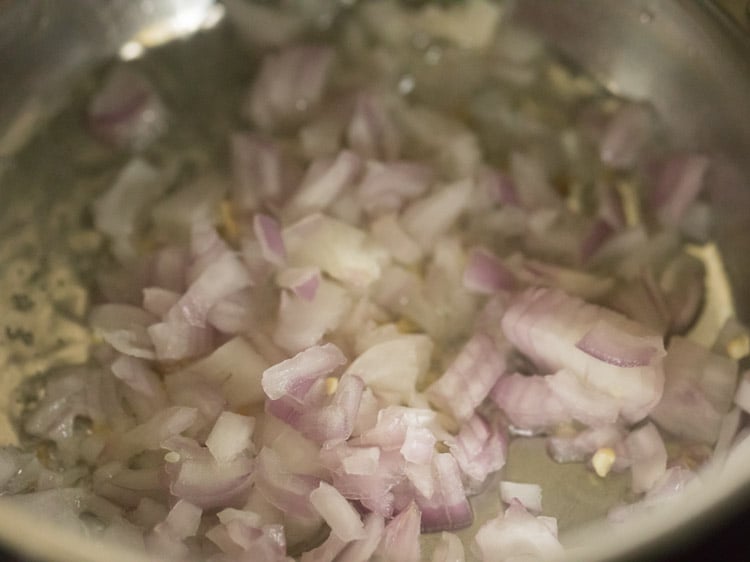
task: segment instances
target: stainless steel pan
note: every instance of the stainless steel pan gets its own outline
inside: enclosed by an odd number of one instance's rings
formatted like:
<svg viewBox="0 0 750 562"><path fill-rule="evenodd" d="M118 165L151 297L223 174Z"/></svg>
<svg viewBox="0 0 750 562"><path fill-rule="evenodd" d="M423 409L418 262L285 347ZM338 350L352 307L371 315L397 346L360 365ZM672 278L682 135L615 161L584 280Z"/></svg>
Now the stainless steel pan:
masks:
<svg viewBox="0 0 750 562"><path fill-rule="evenodd" d="M34 135L70 98L70 85L127 45L124 54L192 35L216 23L221 15L213 0L0 0L0 303L11 299L13 284L33 283L27 278L35 264L44 263L45 297L59 308L61 301L73 317L85 308L86 297L65 283L74 268L91 271L97 264L85 262L88 251L99 243L82 235L70 221L92 193L106 184L107 172L98 168L98 154L76 151L76 136L66 137L65 120L57 119L43 143ZM717 158L710 198L718 213L716 240L724 256L738 316L750 321L750 181L750 52L750 13L744 1L722 1L516 0L513 14L518 22L539 32L564 54L617 94L651 101L674 136L684 144L708 150ZM704 489L667 513L658 512L621 526L614 535L602 522L569 531L564 541L571 547L570 560L632 560L710 527L709 523L750 506L749 455L715 475ZM132 560L132 554L93 543L35 516L0 503L0 540L23 555L51 561ZM12 387L44 366L82 352L72 324L45 317L41 330L46 363L40 363L29 351L21 368L10 368L6 362L9 346L23 357L23 332L6 332L0 357L0 411L13 413ZM563 491L557 501L568 520L584 519L597 505L595 490L578 499ZM570 491L581 475L548 470L532 450L526 462L540 467L539 478L559 479L558 489ZM34 142L45 148L34 155L34 164L19 162L15 155ZM88 178L75 193L62 188L72 172ZM197 49L210 59L211 40L198 39ZM12 426L2 419L3 441L13 441ZM172 79L190 70L175 58ZM216 79L231 80L237 77L230 72ZM208 128L209 116L195 126ZM196 96L211 94L197 89ZM0 315L8 316L0 304Z"/></svg>

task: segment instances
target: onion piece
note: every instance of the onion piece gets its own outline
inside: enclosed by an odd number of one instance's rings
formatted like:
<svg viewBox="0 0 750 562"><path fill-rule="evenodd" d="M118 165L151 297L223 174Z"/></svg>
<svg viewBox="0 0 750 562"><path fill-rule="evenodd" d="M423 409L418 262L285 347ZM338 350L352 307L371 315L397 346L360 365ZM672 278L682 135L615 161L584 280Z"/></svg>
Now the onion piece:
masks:
<svg viewBox="0 0 750 562"><path fill-rule="evenodd" d="M219 416L205 441L206 446L216 461L220 463L230 462L247 450L253 451L253 444L252 437L255 426L255 418L244 416L224 410Z"/></svg>
<svg viewBox="0 0 750 562"><path fill-rule="evenodd" d="M298 162L277 143L266 137L245 133L235 133L230 138L232 160L231 165L233 179L230 189L231 202L239 212L255 211L261 202L279 204L288 196L290 191L297 183L301 175Z"/></svg>
<svg viewBox="0 0 750 562"><path fill-rule="evenodd" d="M506 481L500 483L500 495L503 502L510 505L515 501L520 503L527 511L534 513L542 513L542 490L540 486L536 484L521 483Z"/></svg>
<svg viewBox="0 0 750 562"><path fill-rule="evenodd" d="M430 250L434 245L438 237L447 231L467 208L474 188L473 182L467 179L450 184L415 202L406 208L402 216L402 223L404 228L420 245L426 251Z"/></svg>
<svg viewBox="0 0 750 562"><path fill-rule="evenodd" d="M168 182L164 181L161 173L143 159L134 159L122 168L112 186L93 203L94 224L97 230L108 236L112 241L112 251L121 262L132 260L137 254L134 244L134 236L138 230L144 210L158 200L168 187Z"/></svg>
<svg viewBox="0 0 750 562"><path fill-rule="evenodd" d="M571 437L557 436L550 437L547 442L547 448L553 459L557 462L581 462L601 448L612 448L625 437L625 431L617 425L605 425L586 429Z"/></svg>
<svg viewBox="0 0 750 562"><path fill-rule="evenodd" d="M319 479L308 475L291 473L283 466L277 453L271 448L263 447L257 458L258 463L254 476L256 484L262 495L273 505L285 513L305 519L317 519L317 514L310 503L310 494L320 483Z"/></svg>
<svg viewBox="0 0 750 562"><path fill-rule="evenodd" d="M408 161L380 162L375 161L368 161L365 170L364 175L357 190L357 197L366 213L376 216L388 212L398 212L405 203L423 195L434 181L435 173L430 167L418 162Z"/></svg>
<svg viewBox="0 0 750 562"><path fill-rule="evenodd" d="M538 376L527 376L515 373L502 376L491 391L491 398L505 413L515 427L533 431L555 426L570 421L571 417L568 410L551 388L544 377Z"/></svg>
<svg viewBox="0 0 750 562"><path fill-rule="evenodd" d="M421 513L416 504L412 501L407 508L402 511L389 522L384 529L378 552L386 560L397 562L419 562L421 558L421 550L419 541Z"/></svg>
<svg viewBox="0 0 750 562"><path fill-rule="evenodd" d="M473 522L474 516L470 505L466 497L461 480L460 470L453 456L449 453L435 454L432 461L433 476L435 484L432 496L428 498L416 492L416 502L422 513L421 527L423 532L448 531L467 527Z"/></svg>
<svg viewBox="0 0 750 562"><path fill-rule="evenodd" d="M315 509L323 518L337 537L344 542L348 542L365 538L365 530L359 515L349 502L332 486L322 481L319 486L310 493L310 502Z"/></svg>
<svg viewBox="0 0 750 562"><path fill-rule="evenodd" d="M288 253L290 266L316 266L335 279L353 287L366 288L380 277L383 266L387 263L388 257L382 249L372 244L364 232L341 221L318 214L313 214L284 229L283 236Z"/></svg>
<svg viewBox="0 0 750 562"><path fill-rule="evenodd" d="M641 493L650 490L666 471L667 453L662 438L654 425L650 423L628 434L624 442L628 456L632 462L631 466L632 478L631 489L636 493Z"/></svg>
<svg viewBox="0 0 750 562"><path fill-rule="evenodd" d="M556 523L553 518L535 517L531 514L518 502L513 502L503 514L484 524L477 533L475 538L479 551L480 557L483 562L500 562L521 557L529 558L537 560L550 559L561 556L564 551L557 538Z"/></svg>
<svg viewBox="0 0 750 562"><path fill-rule="evenodd" d="M280 271L276 279L279 286L283 288L290 289L296 296L309 302L314 301L321 282L321 277L319 268L315 267L303 267L299 268L290 268Z"/></svg>
<svg viewBox="0 0 750 562"><path fill-rule="evenodd" d="M94 331L100 334L103 339L118 351L130 356L146 359L155 359L155 353L148 332L149 327L158 319L141 309L130 305L118 304L103 304L93 309L89 317L89 321Z"/></svg>
<svg viewBox="0 0 750 562"><path fill-rule="evenodd" d="M270 367L263 372L262 379L263 390L270 399L275 400L287 395L301 398L312 383L316 380L332 372L340 366L346 363L346 358L339 348L331 343L312 347L299 353L292 358Z"/></svg>
<svg viewBox="0 0 750 562"><path fill-rule="evenodd" d="M484 482L490 474L499 470L505 465L508 448L508 438L503 432L492 426L482 417L476 414L462 426L454 442L449 444L450 451L455 458L462 471L475 482L480 484Z"/></svg>
<svg viewBox="0 0 750 562"><path fill-rule="evenodd" d="M515 287L516 281L511 271L493 254L482 248L475 248L470 252L469 261L463 275L463 284L468 290L491 295L499 290L511 290Z"/></svg>
<svg viewBox="0 0 750 562"><path fill-rule="evenodd" d="M360 376L376 396L386 399L390 402L409 402L416 391L416 385L427 373L433 350L433 344L429 337L417 334L406 334L374 345L365 351L348 366L346 372Z"/></svg>
<svg viewBox="0 0 750 562"><path fill-rule="evenodd" d="M373 221L371 225L371 232L374 239L379 243L393 256L394 260L406 265L413 265L420 261L423 257L423 252L421 248L404 230L395 214L386 214Z"/></svg>
<svg viewBox="0 0 750 562"><path fill-rule="evenodd" d="M364 525L365 537L348 545L339 555L336 559L336 562L365 562L371 559L377 548L381 540L384 528L384 520L382 516L376 513L371 513L364 517Z"/></svg>
<svg viewBox="0 0 750 562"><path fill-rule="evenodd" d="M503 331L510 342L514 344L541 368L552 370L566 368L574 373L592 387L617 399L620 405L620 415L629 421L637 421L645 416L661 397L663 385L662 358L665 354L661 336L634 322L614 312L570 296L561 291L548 289L529 289L514 297L502 321ZM651 363L640 367L622 367L602 361L577 348L576 343L598 323L609 324L612 333L631 341L635 338L642 340L644 344L657 350Z"/></svg>
<svg viewBox="0 0 750 562"><path fill-rule="evenodd" d="M262 214L255 214L253 221L253 227L256 237L260 243L261 250L264 258L275 265L279 266L284 265L286 258L286 252L280 230L279 223L272 217Z"/></svg>
<svg viewBox="0 0 750 562"><path fill-rule="evenodd" d="M166 111L154 88L142 74L127 66L118 66L108 74L101 89L95 94L88 108L88 116L89 126L94 136L107 143L121 148L128 147L138 150L145 148L165 131L167 118Z"/></svg>
<svg viewBox="0 0 750 562"><path fill-rule="evenodd" d="M465 558L463 545L460 539L452 533L446 532L441 532L440 542L433 552L431 562L465 562Z"/></svg>
<svg viewBox="0 0 750 562"><path fill-rule="evenodd" d="M343 150L333 160L325 159L314 161L310 166L300 186L287 205L285 211L290 217L300 217L310 213L326 209L348 188L355 184L362 166L361 160L354 152Z"/></svg>
<svg viewBox="0 0 750 562"><path fill-rule="evenodd" d="M242 108L243 115L251 120L262 129L267 130L295 123L318 105L323 95L334 60L334 53L330 48L311 46L294 46L285 49L278 53L268 55L263 59L260 70Z"/></svg>
<svg viewBox="0 0 750 562"><path fill-rule="evenodd" d="M497 349L491 338L483 333L476 333L465 345L442 376L426 390L427 397L444 410L451 413L458 422L468 420L473 414L475 409L487 396L506 368L506 360L504 354Z"/></svg>
<svg viewBox="0 0 750 562"><path fill-rule="evenodd" d="M714 443L719 433L722 417L730 408L736 385L738 365L736 361L714 353L703 347L679 336L671 338L664 366L666 379L663 397L650 414L651 418L661 427L674 434L689 439L709 443Z"/></svg>
<svg viewBox="0 0 750 562"><path fill-rule="evenodd" d="M394 122L382 97L365 93L357 96L353 114L347 128L346 134L348 143L351 148L365 158L383 160L393 160L398 157L401 146L401 140L400 133Z"/></svg>

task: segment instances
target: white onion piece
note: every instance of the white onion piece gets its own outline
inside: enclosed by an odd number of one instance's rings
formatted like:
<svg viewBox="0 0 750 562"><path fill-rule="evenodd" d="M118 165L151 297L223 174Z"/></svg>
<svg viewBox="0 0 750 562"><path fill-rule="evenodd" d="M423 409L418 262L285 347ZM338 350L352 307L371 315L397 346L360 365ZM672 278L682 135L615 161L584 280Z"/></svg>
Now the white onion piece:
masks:
<svg viewBox="0 0 750 562"><path fill-rule="evenodd" d="M481 248L475 248L470 252L469 261L463 275L463 284L469 290L484 294L492 294L500 290L512 290L515 285L515 279L511 271L504 265L502 261L490 252Z"/></svg>
<svg viewBox="0 0 750 562"><path fill-rule="evenodd" d="M309 302L314 301L321 282L321 277L319 268L315 267L302 267L298 268L288 268L279 272L276 278L277 283L280 287L292 290L295 295Z"/></svg>
<svg viewBox="0 0 750 562"><path fill-rule="evenodd" d="M617 421L620 408L619 402L610 395L602 392L580 380L575 374L568 370L562 369L554 374L544 377L545 381L555 395L571 417L589 426L599 426L613 423Z"/></svg>
<svg viewBox="0 0 750 562"><path fill-rule="evenodd" d="M273 400L278 399L288 394L295 396L303 395L313 381L330 373L347 362L346 358L339 348L330 343L319 346L311 347L289 359L266 369L262 375L262 383L263 389L267 396Z"/></svg>
<svg viewBox="0 0 750 562"><path fill-rule="evenodd" d="M536 430L554 426L571 420L570 414L565 406L547 383L546 378L539 376L527 376L515 373L502 376L491 392L491 398L506 414L513 425L520 429Z"/></svg>
<svg viewBox="0 0 750 562"><path fill-rule="evenodd" d="M236 408L262 403L265 396L262 388L261 379L262 374L269 366L268 362L260 355L254 346L242 337L235 337L216 349L209 356L191 364L188 370L207 382L222 388L223 394L230 406Z"/></svg>
<svg viewBox="0 0 750 562"><path fill-rule="evenodd" d="M465 562L464 548L462 542L455 534L447 532L442 532L440 542L434 549L431 562Z"/></svg>
<svg viewBox="0 0 750 562"><path fill-rule="evenodd" d="M384 398L391 402L408 402L415 392L416 383L425 375L429 366L433 349L433 343L427 336L409 333L372 346L353 361L345 372L360 376L376 396Z"/></svg>
<svg viewBox="0 0 750 562"><path fill-rule="evenodd" d="M337 537L345 542L361 539L365 537L364 527L359 515L354 508L334 487L322 481L319 486L310 493L310 502L315 509L323 518Z"/></svg>
<svg viewBox="0 0 750 562"><path fill-rule="evenodd" d="M239 212L256 210L260 202L273 203L278 204L288 196L291 189L298 181L301 174L298 162L276 142L269 138L246 133L236 133L231 136L232 182L230 193L233 203Z"/></svg>
<svg viewBox="0 0 750 562"><path fill-rule="evenodd" d="M411 201L424 194L435 179L435 172L430 167L418 162L406 161L383 162L369 161L366 166L364 176L358 188L357 197L363 208L369 215L379 215L383 213L399 211L405 202Z"/></svg>
<svg viewBox="0 0 750 562"><path fill-rule="evenodd" d="M625 439L625 445L628 456L632 462L631 467L632 478L631 489L636 493L641 493L650 490L666 471L667 453L662 438L654 425L650 423L630 433Z"/></svg>
<svg viewBox="0 0 750 562"><path fill-rule="evenodd" d="M194 424L198 414L195 408L172 406L155 414L150 420L120 435L113 436L103 452L105 458L117 460L124 460L139 452L146 450L154 450L160 447L162 442L170 437L178 435Z"/></svg>
<svg viewBox="0 0 750 562"><path fill-rule="evenodd" d="M303 46L294 46L264 57L260 70L242 108L243 114L261 128L268 130L284 125L295 123L318 105L324 92L334 60L334 52L327 47Z"/></svg>
<svg viewBox="0 0 750 562"><path fill-rule="evenodd" d="M474 186L473 182L467 179L456 182L437 190L433 193L418 200L407 207L402 216L402 223L405 231L411 235L426 252L431 249L439 236L445 233L455 222L467 208Z"/></svg>
<svg viewBox="0 0 750 562"><path fill-rule="evenodd" d="M166 125L166 110L154 89L145 77L133 69L125 66L118 66L107 76L103 85L93 98L88 108L88 119L91 132L100 140L118 147L129 147L139 150L144 148L164 132Z"/></svg>
<svg viewBox="0 0 750 562"><path fill-rule="evenodd" d="M156 525L152 531L146 538L146 547L151 554L163 556L169 559L177 559L189 555L189 551L182 541L196 534L201 520L202 510L198 507L184 500L180 500L172 508L164 521Z"/></svg>
<svg viewBox="0 0 750 562"><path fill-rule="evenodd" d="M182 240L191 234L192 229L194 224L214 224L218 219L218 209L228 187L225 178L215 173L209 173L200 175L175 191L170 193L150 209L150 216L158 237L170 240Z"/></svg>
<svg viewBox="0 0 750 562"><path fill-rule="evenodd" d="M315 548L308 550L301 555L300 562L333 562L347 545L347 543L339 539L334 533L330 533L326 539L322 544Z"/></svg>
<svg viewBox="0 0 750 562"><path fill-rule="evenodd" d="M188 459L182 461L173 480L170 485L170 490L173 495L187 500L205 509L210 509L222 506L239 504L246 497L250 484L254 466L252 460L240 457L228 463L217 463L209 456L204 458Z"/></svg>
<svg viewBox="0 0 750 562"><path fill-rule="evenodd" d="M503 514L485 524L480 528L475 537L476 543L479 548L480 557L483 562L503 562L516 559L543 560L559 557L564 551L557 538L556 525L550 525L549 518L535 517L527 511L520 503L514 502Z"/></svg>
<svg viewBox="0 0 750 562"><path fill-rule="evenodd" d="M539 485L506 481L500 481L500 495L503 502L510 505L514 500L519 502L527 511L534 513L542 513L542 490Z"/></svg>
<svg viewBox="0 0 750 562"><path fill-rule="evenodd" d="M82 369L71 368L65 370L48 380L45 395L41 400L36 409L24 422L24 430L30 434L60 442L72 436L76 417L91 415L90 409L86 402L87 373Z"/></svg>
<svg viewBox="0 0 750 562"><path fill-rule="evenodd" d="M318 284L314 299L310 300L303 296L293 295L282 293L280 301L278 319L273 335L273 342L288 352L297 352L314 345L318 344L325 335L337 329L344 320L351 306L351 298L345 289L333 282L321 279Z"/></svg>
<svg viewBox="0 0 750 562"><path fill-rule="evenodd" d="M326 209L347 189L354 185L359 175L362 165L361 160L354 152L343 150L333 160L327 159L314 161L310 166L301 184L286 207L285 212L292 217L300 217L310 213Z"/></svg>
<svg viewBox="0 0 750 562"><path fill-rule="evenodd" d="M396 214L386 214L373 221L371 225L371 231L373 238L385 248L396 261L406 265L412 265L420 261L423 257L423 252L421 248L404 230Z"/></svg>
<svg viewBox="0 0 750 562"><path fill-rule="evenodd" d="M393 160L398 157L401 146L401 138L400 133L392 118L382 97L371 94L364 93L357 96L353 114L347 128L346 135L349 146L360 155L368 159Z"/></svg>
<svg viewBox="0 0 750 562"><path fill-rule="evenodd" d="M344 441L350 437L354 426L364 385L362 379L354 375L345 374L338 381L336 391L329 403L316 407L304 407L296 426L306 437L315 441L329 446L334 443Z"/></svg>
<svg viewBox="0 0 750 562"><path fill-rule="evenodd" d="M255 418L244 416L227 411L223 411L219 416L205 441L206 446L218 463L225 463L231 461L248 449L252 451L253 447L252 437L255 426Z"/></svg>
<svg viewBox="0 0 750 562"><path fill-rule="evenodd" d="M581 462L601 448L607 447L612 448L625 437L625 431L617 425L606 425L598 427L588 428L571 437L557 436L550 437L547 442L547 449L556 462Z"/></svg>
<svg viewBox="0 0 750 562"><path fill-rule="evenodd" d="M421 550L419 541L421 513L415 503L411 502L407 508L402 511L389 522L384 529L378 552L382 559L397 562L419 562L421 558Z"/></svg>
<svg viewBox="0 0 750 562"><path fill-rule="evenodd" d="M672 433L685 438L710 443L715 441L719 433L722 417L730 408L736 385L738 365L736 361L714 353L699 345L679 336L674 336L670 342L664 365L666 379L663 398L651 413L651 418L661 427Z"/></svg>
<svg viewBox="0 0 750 562"><path fill-rule="evenodd" d="M150 258L147 263L147 270L150 283L145 284L177 293L183 293L186 287L186 279L190 256L187 248L180 246L165 246L156 251Z"/></svg>
<svg viewBox="0 0 750 562"><path fill-rule="evenodd" d="M651 204L655 207L657 216L664 225L677 225L684 217L689 207L700 193L704 185L704 179L710 167L710 161L708 157L698 154L687 154L674 156L665 162L658 176L655 187L651 192Z"/></svg>
<svg viewBox="0 0 750 562"><path fill-rule="evenodd" d="M442 376L426 390L429 399L439 405L443 410L451 413L458 422L468 420L473 414L475 409L487 396L506 369L506 360L504 354L497 349L491 338L483 333L476 333L465 345Z"/></svg>
<svg viewBox="0 0 750 562"><path fill-rule="evenodd" d="M371 513L364 517L364 525L365 537L348 545L339 555L336 559L336 562L367 562L375 552L381 540L384 528L384 520L382 516L376 513Z"/></svg>
<svg viewBox="0 0 750 562"><path fill-rule="evenodd" d="M156 287L143 288L143 307L145 311L159 318L163 318L167 313L179 300L180 294L169 290Z"/></svg>
<svg viewBox="0 0 750 562"><path fill-rule="evenodd" d="M378 460L378 468L371 474L360 474L348 473L343 469L341 458L332 450L329 454L321 453L321 458L331 471L333 484L347 499L360 501L364 507L385 517L392 517L394 508L394 495L391 489L404 480L404 459L398 451L381 451Z"/></svg>
<svg viewBox="0 0 750 562"><path fill-rule="evenodd" d="M406 431L404 442L400 451L405 460L410 463L423 464L427 464L431 461L434 451L434 446L436 442L436 438L429 429L412 426L409 426Z"/></svg>
<svg viewBox="0 0 750 562"><path fill-rule="evenodd" d="M490 474L499 470L505 465L507 455L508 443L507 437L503 432L492 426L482 417L475 414L471 419L461 426L454 443L449 444L450 450L463 472L477 483L483 483Z"/></svg>
<svg viewBox="0 0 750 562"><path fill-rule="evenodd" d="M602 276L587 272L526 258L521 258L520 265L513 268L514 273L519 280L530 285L558 288L573 296L577 296L586 300L598 300L608 294L614 286L614 280L610 277ZM507 259L508 265L511 266L511 259Z"/></svg>
<svg viewBox="0 0 750 562"><path fill-rule="evenodd" d="M168 402L166 393L159 377L154 371L150 369L147 363L141 360L132 357L124 356L120 356L111 364L111 369L114 376L125 384L131 389L147 398L149 403L149 408L152 412L166 407Z"/></svg>
<svg viewBox="0 0 750 562"><path fill-rule="evenodd" d="M266 500L280 510L293 516L308 519L317 518L317 514L312 507L309 500L310 494L320 483L319 479L308 475L292 473L283 465L277 453L271 449L264 447L260 452L257 458L258 463L254 476L256 485Z"/></svg>
<svg viewBox="0 0 750 562"><path fill-rule="evenodd" d="M162 361L172 361L198 357L210 352L214 345L214 333L211 327L202 327L192 325L183 318L174 314L167 322L152 324L147 330L155 351L156 358Z"/></svg>
<svg viewBox="0 0 750 562"><path fill-rule="evenodd" d="M122 168L112 186L93 203L94 224L97 230L108 236L112 242L112 250L119 260L124 262L133 259L137 254L134 244L134 237L139 227L143 211L159 199L168 186L161 173L144 160L134 159Z"/></svg>
<svg viewBox="0 0 750 562"><path fill-rule="evenodd" d="M543 289L529 289L514 297L502 322L503 331L510 342L514 344L541 368L552 370L563 368L569 369L595 389L615 397L620 403L620 415L630 421L642 419L661 397L663 383L662 358L664 354L661 336L644 327L614 312L570 296L559 290ZM640 338L647 345L658 350L653 361L648 365L640 367L621 367L599 360L575 347L576 343L599 322L609 324L613 334L620 334L627 339Z"/></svg>
<svg viewBox="0 0 750 562"><path fill-rule="evenodd" d="M204 327L209 310L224 298L249 286L251 282L248 271L236 255L229 253L225 253L207 266L193 282L174 308L169 312L179 313L191 326Z"/></svg>
<svg viewBox="0 0 750 562"><path fill-rule="evenodd" d="M461 472L453 456L449 453L435 454L432 461L434 483L434 491L431 497L427 498L418 493L416 495L416 502L422 513L422 519L421 524L423 532L430 532L446 530L456 530L470 525L473 521L474 516L470 505L466 497L461 480Z"/></svg>
<svg viewBox="0 0 750 562"><path fill-rule="evenodd" d="M117 350L124 354L145 359L155 359L155 354L148 332L148 327L157 321L155 317L141 309L130 305L118 304L105 304L98 306L92 310L89 319L92 329Z"/></svg>
<svg viewBox="0 0 750 562"><path fill-rule="evenodd" d="M318 214L313 214L284 229L283 236L288 253L290 266L316 266L335 279L355 287L366 288L379 278L383 267L388 262L388 257L382 249L372 244L364 232L341 221Z"/></svg>

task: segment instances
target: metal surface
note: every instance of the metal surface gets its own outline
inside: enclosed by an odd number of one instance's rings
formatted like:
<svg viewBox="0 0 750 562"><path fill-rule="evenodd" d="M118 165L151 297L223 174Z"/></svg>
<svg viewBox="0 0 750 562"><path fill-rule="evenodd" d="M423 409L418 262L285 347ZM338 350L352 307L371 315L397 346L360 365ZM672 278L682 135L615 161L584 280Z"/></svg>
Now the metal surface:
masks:
<svg viewBox="0 0 750 562"><path fill-rule="evenodd" d="M713 172L711 197L721 217L716 232L734 288L750 287L750 212L750 189L745 179L750 171L750 117L750 48L747 35L738 30L749 23L744 2L635 1L603 0L516 0L515 18L540 33L572 60L618 94L651 101L676 138L686 147L709 148L722 164ZM97 241L85 239L92 231L85 228L73 232L65 220L66 209L84 204L88 196L107 181L106 175L95 176L72 195L49 189L66 183L62 169L42 164L25 192L4 190L3 173L13 176L10 156L24 146L43 122L68 100L66 88L93 66L116 53L125 44L147 47L195 32L211 15L212 0L83 0L59 3L52 0L0 0L0 210L0 249L24 254L55 253L58 246L70 255L72 243L94 252ZM574 547L570 560L636 559L635 549L653 548L657 541L679 540L680 534L691 532L709 515L725 515L736 508L748 483L745 467L733 466L724 471L707 493L693 498L678 513L655 515L613 531L601 528L571 534L565 541ZM86 540L54 528L0 504L0 539L28 555L49 560L132 560L127 554L94 549ZM573 469L563 479L542 465L537 474L509 466L516 480L548 480L545 490L563 490L548 503L583 520L587 518L568 506L573 499L564 486L583 477ZM74 141L68 154L63 146L37 156L42 163L70 157L75 165L96 171L97 155ZM35 369L33 364L22 373L2 370L0 389L9 387ZM739 314L750 319L750 292L738 290ZM7 283L25 281L7 270L0 272L0 291L9 292ZM52 263L47 274L55 281L67 267L64 261ZM52 133L64 139L65 119L56 121ZM27 239L16 247L9 242L25 231ZM601 493L593 482L589 494ZM606 542L594 539L597 535L609 537ZM590 509L606 511L602 503ZM0 408L10 407L4 396Z"/></svg>

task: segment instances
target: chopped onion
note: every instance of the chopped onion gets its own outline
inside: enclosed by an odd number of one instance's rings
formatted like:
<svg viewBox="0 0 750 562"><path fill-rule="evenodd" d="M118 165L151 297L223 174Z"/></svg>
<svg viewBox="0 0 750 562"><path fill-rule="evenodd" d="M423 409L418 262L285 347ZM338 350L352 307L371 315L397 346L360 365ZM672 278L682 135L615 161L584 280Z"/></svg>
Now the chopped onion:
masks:
<svg viewBox="0 0 750 562"><path fill-rule="evenodd" d="M475 538L479 551L480 557L483 562L501 562L521 557L537 560L550 559L562 555L562 547L557 538L556 524L552 527L551 523L556 523L553 518L535 517L531 514L518 502L513 502L507 509L504 514L484 524L477 533Z"/></svg>
<svg viewBox="0 0 750 562"><path fill-rule="evenodd" d="M466 344L454 361L442 376L426 390L428 397L446 411L451 413L458 421L468 420L473 414L475 409L488 395L497 381L506 370L506 362L504 354L497 349L491 338L481 333L477 333Z"/></svg>
<svg viewBox="0 0 750 562"><path fill-rule="evenodd" d="M535 513L542 513L542 490L539 485L513 482L503 480L500 484L500 494L503 502L510 505L515 501L519 502L526 510Z"/></svg>
<svg viewBox="0 0 750 562"><path fill-rule="evenodd" d="M265 370L262 376L263 389L268 397L275 400L287 395L301 397L313 381L332 372L340 366L346 363L346 358L341 351L334 344L324 344L326 345L312 347L298 354L292 358L284 361Z"/></svg>
<svg viewBox="0 0 750 562"><path fill-rule="evenodd" d="M365 537L365 530L359 515L354 508L334 487L322 481L318 487L310 493L310 502L316 510L323 518L337 537L344 542L351 542Z"/></svg>
<svg viewBox="0 0 750 562"><path fill-rule="evenodd" d="M396 562L418 562L422 559L419 538L421 513L415 503L411 502L407 508L402 511L389 522L384 529L378 553L383 559Z"/></svg>

